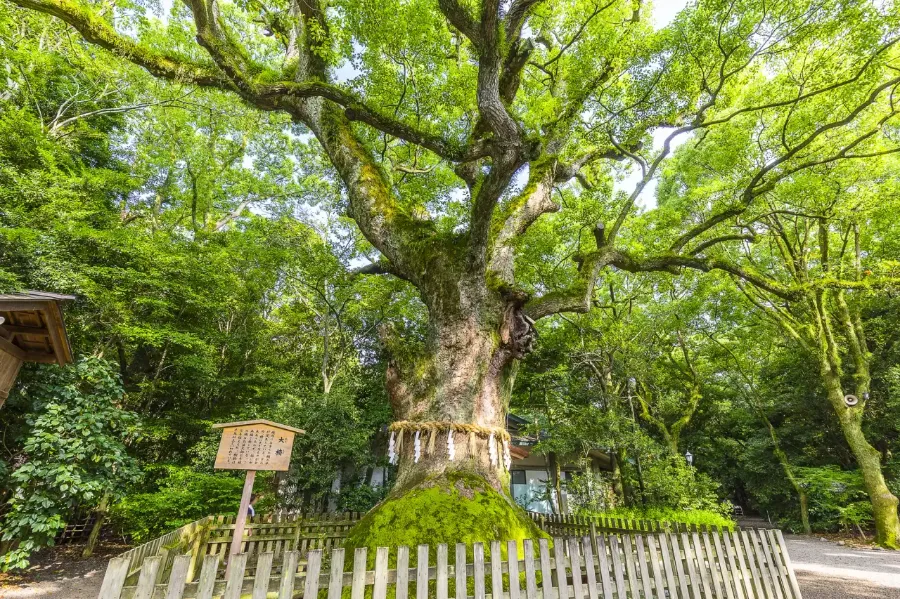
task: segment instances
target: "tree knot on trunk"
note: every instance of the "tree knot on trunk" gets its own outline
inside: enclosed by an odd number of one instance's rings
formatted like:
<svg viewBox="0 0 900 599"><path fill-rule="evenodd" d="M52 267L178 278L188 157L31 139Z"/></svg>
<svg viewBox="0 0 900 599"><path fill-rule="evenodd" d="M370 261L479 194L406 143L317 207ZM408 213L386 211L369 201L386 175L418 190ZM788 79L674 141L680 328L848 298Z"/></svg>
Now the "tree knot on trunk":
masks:
<svg viewBox="0 0 900 599"><path fill-rule="evenodd" d="M526 315L522 309L523 302L511 302L505 307L500 333L500 339L502 344L510 353L513 358L520 359L532 350L534 341L537 335L534 321Z"/></svg>

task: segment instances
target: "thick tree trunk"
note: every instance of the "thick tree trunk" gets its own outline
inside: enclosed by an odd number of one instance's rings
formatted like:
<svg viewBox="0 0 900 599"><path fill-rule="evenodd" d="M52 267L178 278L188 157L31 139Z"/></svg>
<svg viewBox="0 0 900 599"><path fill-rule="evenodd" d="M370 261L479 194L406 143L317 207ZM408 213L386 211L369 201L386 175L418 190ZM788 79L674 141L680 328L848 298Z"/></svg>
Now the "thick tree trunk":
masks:
<svg viewBox="0 0 900 599"><path fill-rule="evenodd" d="M900 518L898 518L898 498L893 495L887 486L882 472L880 453L867 442L862 428L863 402L851 407L847 406L844 399L845 395L839 378L827 364L823 364L822 373L829 400L836 414L845 438L856 460L862 474L865 487L872 505L876 529L876 542L884 547L900 548Z"/></svg>
<svg viewBox="0 0 900 599"><path fill-rule="evenodd" d="M418 458L412 430L397 436L398 479L389 496L351 531L347 546L409 545L533 538L543 536L509 494L509 475L501 447L493 462L489 448L489 434L447 430L446 423L477 426L482 431L496 431L495 441L505 429L505 421L517 360L528 348L533 330L520 313L521 303L479 292L479 286L458 281L447 289L461 293L456 297L424 293L430 316L430 335L423 355L404 357L402 347L396 348L385 379L395 422L407 422L413 427L426 423L439 423L432 446L431 432L420 432ZM451 435L454 449L452 459L448 446Z"/></svg>
<svg viewBox="0 0 900 599"><path fill-rule="evenodd" d="M862 426L862 420L870 383L869 356L862 319L858 310L851 311L843 292L840 288L828 295L823 291L816 291L810 297L810 305L817 315L817 337L810 346L820 348L818 355L821 377L827 394L827 398L835 413L845 438L863 476L864 484L872 506L876 529L876 542L882 546L896 549L900 548L900 520L897 509L898 500L887 487L882 471L880 453L866 441ZM843 342L853 362L853 381L858 400L854 405L847 405L842 380L841 357L832 322L838 323L838 329L843 335ZM833 299L837 317L836 321L829 306L828 298Z"/></svg>
<svg viewBox="0 0 900 599"><path fill-rule="evenodd" d="M440 326L434 352L418 362L412 372L403 372L403 367L393 364L388 369L387 384L395 420L417 422L450 422L458 424L472 424L485 428L505 430L505 417L509 399L508 392L513 374L512 360L500 345L498 332L481 330L474 318ZM414 487L424 479L436 475L460 471L482 477L497 491L506 491L510 482L501 458L496 466L491 464L487 438L482 435L471 436L463 432L440 430L434 444L434 451L429 453L427 435L422 436L420 458L415 461L413 435L407 433L399 454L399 468L396 489L401 492ZM448 444L451 433L455 450L454 460L449 458Z"/></svg>

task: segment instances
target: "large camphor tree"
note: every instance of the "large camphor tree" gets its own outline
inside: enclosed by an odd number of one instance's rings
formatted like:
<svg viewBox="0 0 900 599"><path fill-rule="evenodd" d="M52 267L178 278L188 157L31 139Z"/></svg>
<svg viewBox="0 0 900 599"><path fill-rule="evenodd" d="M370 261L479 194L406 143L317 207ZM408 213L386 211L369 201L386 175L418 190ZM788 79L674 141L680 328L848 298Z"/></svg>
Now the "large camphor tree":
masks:
<svg viewBox="0 0 900 599"><path fill-rule="evenodd" d="M740 243L748 232L718 234L716 228L746 206L761 203L777 183L803 172L816 155L834 154L834 161L853 161L884 140L900 75L892 66L897 19L889 4L824 0L711 0L689 7L669 27L655 32L649 20L650 7L637 0L329 0L189 0L175 6L166 23L145 19L136 4L69 0L7 0L63 19L86 40L167 80L229 92L259 110L283 112L313 133L343 186L347 212L378 255L362 273L394 275L416 286L429 314L424 340L384 338L393 356L385 378L396 421L413 423L400 451L398 480L392 494L351 533L350 544L439 542L481 538L517 538L536 533L506 494L508 475L502 460L492 459L486 434L455 433L456 458L450 460L446 429L440 429L436 450L424 443L419 460L410 435L416 423L452 422L485 431L502 428L518 361L533 344L536 321L564 311L589 311L596 282L611 267L632 271L723 270L765 289L772 284L715 252L722 244ZM665 163L678 135L698 140L735 118L758 120L760 131L767 131L795 112L791 139L766 151L765 161L749 164L734 204L703 207L648 230L641 223L637 199ZM540 269L534 245L568 246L569 260ZM628 164L641 171L633 191L613 191L613 172ZM859 122L881 122L873 135L860 134ZM652 143L652 131L670 127L663 144Z"/></svg>

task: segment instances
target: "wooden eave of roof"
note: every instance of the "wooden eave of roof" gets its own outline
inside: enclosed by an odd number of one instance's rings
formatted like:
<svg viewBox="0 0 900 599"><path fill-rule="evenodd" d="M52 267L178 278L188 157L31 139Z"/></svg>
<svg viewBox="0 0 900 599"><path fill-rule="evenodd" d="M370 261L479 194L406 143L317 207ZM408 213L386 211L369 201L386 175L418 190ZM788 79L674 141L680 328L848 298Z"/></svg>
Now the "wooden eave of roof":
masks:
<svg viewBox="0 0 900 599"><path fill-rule="evenodd" d="M514 459L519 460L527 458L531 453L529 448L519 446L511 445L509 449L511 458Z"/></svg>
<svg viewBox="0 0 900 599"><path fill-rule="evenodd" d="M224 428L229 428L243 426L262 424L289 431L299 434L305 434L304 430L262 419L258 419L254 420L215 424L211 427L215 429Z"/></svg>
<svg viewBox="0 0 900 599"><path fill-rule="evenodd" d="M0 350L5 352L24 362L56 363L63 365L73 362L73 358L59 302L75 300L74 296L42 292L29 291L24 293L0 294L0 315L4 322L0 325Z"/></svg>

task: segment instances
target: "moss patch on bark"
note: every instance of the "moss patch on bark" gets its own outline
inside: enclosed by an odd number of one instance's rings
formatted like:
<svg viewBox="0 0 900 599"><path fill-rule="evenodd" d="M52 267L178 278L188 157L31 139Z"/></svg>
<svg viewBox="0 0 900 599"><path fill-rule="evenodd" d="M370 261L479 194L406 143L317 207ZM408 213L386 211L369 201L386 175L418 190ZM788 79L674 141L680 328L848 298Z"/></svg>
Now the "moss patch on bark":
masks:
<svg viewBox="0 0 900 599"><path fill-rule="evenodd" d="M343 547L350 548L406 545L413 548L420 544L428 544L433 548L440 544L449 543L451 556L453 544L483 542L547 538L521 508L505 495L497 491L482 478L474 474L447 473L427 479L412 489L395 496L390 496L366 515L348 534ZM374 551L370 551L369 557L374 559Z"/></svg>

